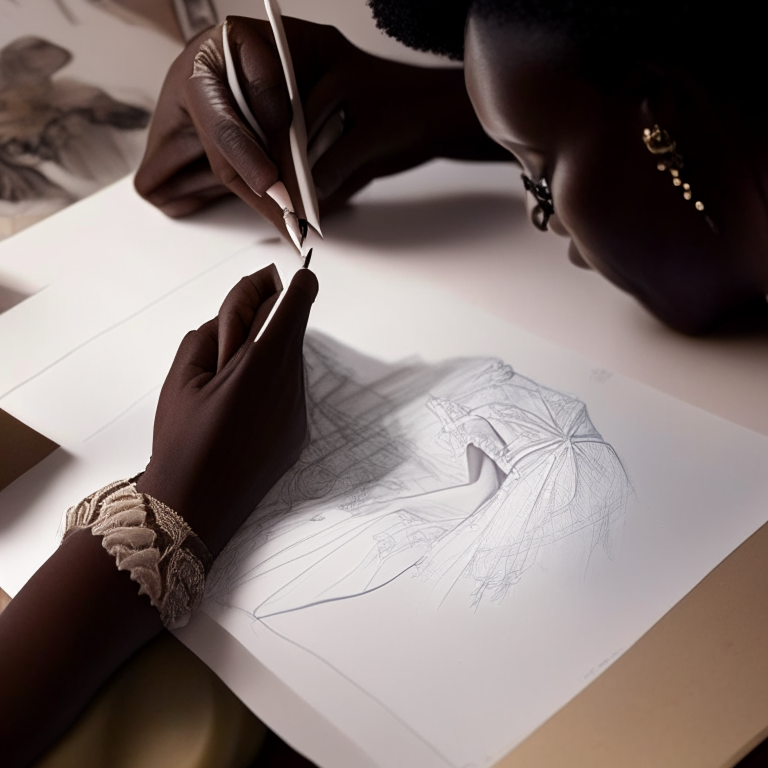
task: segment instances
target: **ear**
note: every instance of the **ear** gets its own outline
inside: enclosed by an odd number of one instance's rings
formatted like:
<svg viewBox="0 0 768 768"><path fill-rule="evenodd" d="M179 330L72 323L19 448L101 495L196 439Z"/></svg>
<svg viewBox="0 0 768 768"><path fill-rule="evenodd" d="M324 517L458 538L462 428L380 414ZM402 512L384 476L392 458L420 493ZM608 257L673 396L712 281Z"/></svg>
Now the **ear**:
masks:
<svg viewBox="0 0 768 768"><path fill-rule="evenodd" d="M674 73L658 65L645 61L637 61L628 70L621 84L622 90L626 98L636 109L639 121L645 128L658 124L668 131L673 132L678 121L677 114L678 110L677 106L678 96Z"/></svg>
<svg viewBox="0 0 768 768"><path fill-rule="evenodd" d="M716 119L716 108L709 90L688 70L676 65L664 66L646 61L638 61L630 69L624 81L624 91L636 106L639 120L644 127L651 127L656 124L679 139L702 133L702 128Z"/></svg>

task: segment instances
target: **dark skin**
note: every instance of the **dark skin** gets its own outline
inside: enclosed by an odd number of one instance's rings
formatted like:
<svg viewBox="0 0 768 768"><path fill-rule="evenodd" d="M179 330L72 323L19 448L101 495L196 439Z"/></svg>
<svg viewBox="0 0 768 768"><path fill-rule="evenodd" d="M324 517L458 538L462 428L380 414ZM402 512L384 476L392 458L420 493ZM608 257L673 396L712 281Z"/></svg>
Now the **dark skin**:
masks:
<svg viewBox="0 0 768 768"><path fill-rule="evenodd" d="M296 206L300 199L288 142L291 114L281 66L268 22L230 16L228 32L234 60L247 102L270 143L263 148L240 114L226 84L220 26L207 31L194 39L170 67L152 123L146 153L135 179L136 191L171 217L185 216L233 191L286 236L280 207L263 193L279 178L284 182ZM329 118L344 109L344 134L317 161L312 171L322 214L338 207L373 179L402 171L436 157L476 160L508 159L507 155L485 135L476 118L465 89L461 69L417 68L378 58L356 48L334 28L285 17L284 21L303 104L310 145Z"/></svg>
<svg viewBox="0 0 768 768"><path fill-rule="evenodd" d="M498 159L503 156L482 129L518 160L530 176L549 180L555 212L549 228L571 239L572 260L595 268L672 326L688 332L700 332L728 312L768 293L768 228L763 189L768 163L760 132L729 105L720 103L685 69L640 62L609 88L584 70L578 51L547 33L493 24L472 16L466 33L466 84L460 70L426 70L383 61L358 50L333 29L286 19L303 97L310 139L339 107L347 113L344 136L317 162L314 172L322 207L334 208L375 177L402 170L434 157ZM161 395L151 464L138 486L181 512L215 555L262 496L298 455L304 436L300 341L317 284L304 272L293 301L284 303L278 343L250 344L279 286L267 274L240 284L217 318L186 338ZM74 534L22 590L0 620L0 763L28 765L72 720L111 672L161 628L156 613L90 534ZM186 215L232 191L284 232L279 209L263 192L280 177L295 200L299 199L285 147L290 115L273 45L265 23L237 19L230 31L249 103L270 139L269 153L250 135L224 87L219 29L206 31L185 50L169 73L136 184L138 191L171 216ZM720 230L717 236L656 167L641 139L643 129L658 121L677 139L691 183ZM248 447L249 466L240 462L242 444Z"/></svg>
<svg viewBox="0 0 768 768"><path fill-rule="evenodd" d="M310 270L299 270L284 300L258 344L253 340L282 288L276 270L272 266L243 279L227 295L218 316L184 338L162 389L155 420L152 457L136 488L176 508L215 556L280 476L296 461L307 438L302 353L304 331L317 290L317 280ZM98 539L86 530L73 533L0 614L0 763L5 768L31 765L70 725L108 677L138 649L162 630L159 614L125 572L119 572Z"/></svg>
<svg viewBox="0 0 768 768"><path fill-rule="evenodd" d="M608 86L599 72L588 71L580 52L566 40L543 29L523 29L470 15L466 37L465 84L457 81L458 70L425 69L387 62L359 51L333 29L286 18L311 140L332 111L342 106L348 115L344 136L318 162L313 172L323 210L333 209L375 177L396 172L433 158L500 159L483 130L521 164L529 177L549 179L555 210L549 229L571 239L570 255L575 264L594 268L672 327L691 334L707 331L731 313L761 302L768 291L768 220L764 197L765 132L741 117L739 106L713 98L706 85L684 67L639 60ZM205 40L220 41L218 27L192 43L172 67L152 128L148 149L135 183L139 192L170 215L185 215L231 189L282 230L278 207L267 198L254 195L280 176L295 199L297 195L284 147L289 119L270 32L263 23L235 18L229 28L244 81L253 83L245 92L253 112L271 126L269 155L250 134L217 74L213 78L221 99L202 98L205 114L191 106L200 85L191 77L192 63ZM685 178L720 231L716 235L656 163L642 141L643 129L659 122L675 139L685 162ZM218 127L223 120L238 127L235 141ZM227 155L230 161L221 166L218 155Z"/></svg>
<svg viewBox="0 0 768 768"><path fill-rule="evenodd" d="M640 300L647 308L671 326L687 332L703 331L732 309L768 292L768 221L760 187L746 151L715 153L712 147L735 147L733 111L724 111L691 76L681 70L665 71L640 63L609 89L586 74L579 53L551 33L501 26L473 15L469 20L465 43L465 67L467 88L480 121L490 136L516 156L530 177L548 179L555 211L549 228L571 240L570 255L575 264L592 267ZM675 139L685 159L685 177L720 230L714 235L702 216L671 182L669 174L660 172L642 140L643 129L659 122Z"/></svg>

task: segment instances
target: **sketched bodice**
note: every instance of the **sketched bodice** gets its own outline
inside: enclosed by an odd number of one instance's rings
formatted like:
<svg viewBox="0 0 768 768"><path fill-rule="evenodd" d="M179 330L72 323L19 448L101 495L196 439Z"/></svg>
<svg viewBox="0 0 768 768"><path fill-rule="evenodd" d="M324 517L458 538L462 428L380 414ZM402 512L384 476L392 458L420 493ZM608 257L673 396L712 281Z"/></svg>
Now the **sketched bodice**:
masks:
<svg viewBox="0 0 768 768"><path fill-rule="evenodd" d="M346 471L352 476L366 476L365 463L376 465L377 457L399 449L411 458L364 491L344 483L345 447L334 444L318 461L296 469L285 485L293 489L307 486L303 473L332 476L343 492L330 504L294 506L290 515L277 516L261 553L252 558L247 581L264 587L255 615L262 618L320 603L364 594L406 574L431 582L437 599L460 587L476 605L486 596L499 601L532 563L541 547L588 526L593 530L593 539L599 541L610 514L619 506L627 488L620 461L592 424L582 401L543 387L520 375L500 360L463 360L430 394L404 409L405 434L379 445L373 437L354 449L360 465ZM443 477L438 487L425 481L431 475Z"/></svg>
<svg viewBox="0 0 768 768"><path fill-rule="evenodd" d="M505 477L495 494L438 542L418 567L423 577L442 584L444 593L465 577L475 604L487 595L498 601L533 563L540 548L588 527L600 538L611 514L623 505L627 489L623 466L614 452L593 425L581 400L541 386L518 374L513 386L499 387L496 383L460 402L432 397L428 405L443 424L442 439L451 445L457 456L470 445L477 447L496 464Z"/></svg>

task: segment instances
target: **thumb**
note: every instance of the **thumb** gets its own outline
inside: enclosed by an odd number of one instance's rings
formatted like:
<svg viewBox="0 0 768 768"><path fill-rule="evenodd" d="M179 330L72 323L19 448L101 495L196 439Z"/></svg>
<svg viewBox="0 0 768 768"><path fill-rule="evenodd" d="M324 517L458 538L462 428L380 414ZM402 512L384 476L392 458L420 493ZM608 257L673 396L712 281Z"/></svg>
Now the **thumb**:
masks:
<svg viewBox="0 0 768 768"><path fill-rule="evenodd" d="M312 305L318 293L319 288L317 278L314 272L306 268L302 268L297 271L286 291L285 295L261 338L253 347L277 345L282 347L296 340L301 341L304 335Z"/></svg>
<svg viewBox="0 0 768 768"><path fill-rule="evenodd" d="M227 295L219 311L218 340L218 357L217 372L222 369L249 338L252 340L266 318L269 310L283 288L276 268L273 264L250 275L242 278Z"/></svg>

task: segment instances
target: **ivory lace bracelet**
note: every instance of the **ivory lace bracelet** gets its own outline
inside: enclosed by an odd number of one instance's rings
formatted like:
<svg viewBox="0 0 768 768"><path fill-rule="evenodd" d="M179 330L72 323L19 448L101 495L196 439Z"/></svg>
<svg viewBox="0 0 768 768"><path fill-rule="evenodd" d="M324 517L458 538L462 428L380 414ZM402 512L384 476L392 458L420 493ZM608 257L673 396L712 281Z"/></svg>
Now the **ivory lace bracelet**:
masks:
<svg viewBox="0 0 768 768"><path fill-rule="evenodd" d="M66 511L63 539L76 530L89 527L93 535L102 536L102 545L116 560L118 570L129 570L131 579L140 585L139 594L146 594L159 611L163 624L170 629L186 626L190 615L202 601L205 577L212 563L212 558L206 546L178 514L157 499L137 491L133 480L122 480L109 484Z"/></svg>

